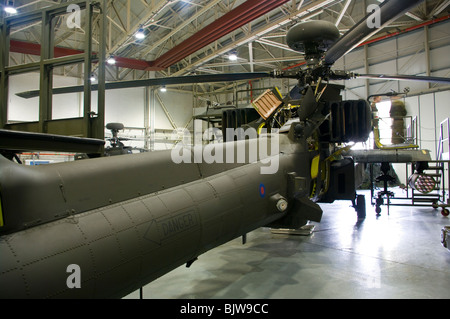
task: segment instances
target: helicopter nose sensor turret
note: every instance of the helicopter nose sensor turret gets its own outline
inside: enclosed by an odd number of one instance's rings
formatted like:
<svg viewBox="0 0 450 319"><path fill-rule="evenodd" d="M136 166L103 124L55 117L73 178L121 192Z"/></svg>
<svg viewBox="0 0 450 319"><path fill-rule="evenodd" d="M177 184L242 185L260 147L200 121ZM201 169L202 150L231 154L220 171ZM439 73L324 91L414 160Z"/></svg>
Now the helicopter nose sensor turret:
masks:
<svg viewBox="0 0 450 319"><path fill-rule="evenodd" d="M298 51L304 54L308 65L314 65L318 63L323 55L340 37L340 33L337 27L333 23L325 21L309 21L298 23L289 30L287 34L287 43L290 48L296 51Z"/></svg>

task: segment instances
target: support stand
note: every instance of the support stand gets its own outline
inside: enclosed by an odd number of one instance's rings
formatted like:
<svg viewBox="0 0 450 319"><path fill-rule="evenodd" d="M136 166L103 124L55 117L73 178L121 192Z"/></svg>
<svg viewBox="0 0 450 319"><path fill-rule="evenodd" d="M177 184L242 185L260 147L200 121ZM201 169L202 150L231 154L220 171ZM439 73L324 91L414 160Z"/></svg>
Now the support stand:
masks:
<svg viewBox="0 0 450 319"><path fill-rule="evenodd" d="M384 201L384 197L388 198L387 199L388 214L389 216L389 211L390 197L394 197L395 196L393 192L389 191L388 190L388 183L392 183L395 182L395 178L389 175L390 167L389 163L385 162L384 161L381 165L381 167L382 175L376 178L376 182L383 182L383 190L379 192L378 193L378 197L376 200L376 212L377 216L381 216L381 205L383 205Z"/></svg>

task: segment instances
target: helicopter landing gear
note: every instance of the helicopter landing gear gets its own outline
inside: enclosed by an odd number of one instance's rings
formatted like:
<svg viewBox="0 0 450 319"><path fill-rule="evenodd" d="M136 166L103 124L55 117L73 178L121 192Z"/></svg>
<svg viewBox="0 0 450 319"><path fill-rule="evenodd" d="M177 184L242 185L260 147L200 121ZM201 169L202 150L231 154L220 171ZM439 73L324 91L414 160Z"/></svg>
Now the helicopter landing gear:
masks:
<svg viewBox="0 0 450 319"><path fill-rule="evenodd" d="M366 205L365 196L363 195L357 195L355 200L353 200L353 207L357 213L358 220L364 220L366 217Z"/></svg>
<svg viewBox="0 0 450 319"><path fill-rule="evenodd" d="M358 220L362 220L366 219L366 197L363 195L356 195L356 197L352 200L353 208L355 209L356 213L358 216Z"/></svg>

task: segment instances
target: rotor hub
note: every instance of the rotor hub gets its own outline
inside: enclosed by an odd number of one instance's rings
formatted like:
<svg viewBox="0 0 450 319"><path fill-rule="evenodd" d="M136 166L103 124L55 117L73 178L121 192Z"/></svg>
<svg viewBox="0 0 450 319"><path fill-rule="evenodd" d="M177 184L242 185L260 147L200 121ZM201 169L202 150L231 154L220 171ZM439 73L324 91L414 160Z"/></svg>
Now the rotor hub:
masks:
<svg viewBox="0 0 450 319"><path fill-rule="evenodd" d="M287 43L290 48L304 54L308 65L313 65L318 64L323 55L340 37L340 33L337 27L333 23L325 21L308 21L299 23L290 29L287 34Z"/></svg>

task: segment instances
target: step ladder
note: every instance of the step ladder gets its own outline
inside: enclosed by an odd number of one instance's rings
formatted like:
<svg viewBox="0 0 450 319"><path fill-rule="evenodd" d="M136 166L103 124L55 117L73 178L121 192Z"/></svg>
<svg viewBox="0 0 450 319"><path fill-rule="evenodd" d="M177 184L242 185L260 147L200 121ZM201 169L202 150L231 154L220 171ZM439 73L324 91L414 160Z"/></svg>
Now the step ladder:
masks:
<svg viewBox="0 0 450 319"><path fill-rule="evenodd" d="M412 198L413 205L420 205L420 203L432 203L434 206L446 201L445 169L444 161L448 161L449 157L450 141L449 137L450 129L450 121L447 117L440 125L440 136L437 157L437 161L429 163L429 168L424 169L423 173L434 178L436 185L433 191L427 194L421 193L413 189Z"/></svg>
<svg viewBox="0 0 450 319"><path fill-rule="evenodd" d="M436 204L442 201L444 195L442 191L444 182L443 177L444 171L444 167L438 163L430 163L429 167L423 170L423 174L432 177L436 183L434 189L429 193L425 194L418 191L413 188L412 191L412 201L413 205L428 204L426 203Z"/></svg>

